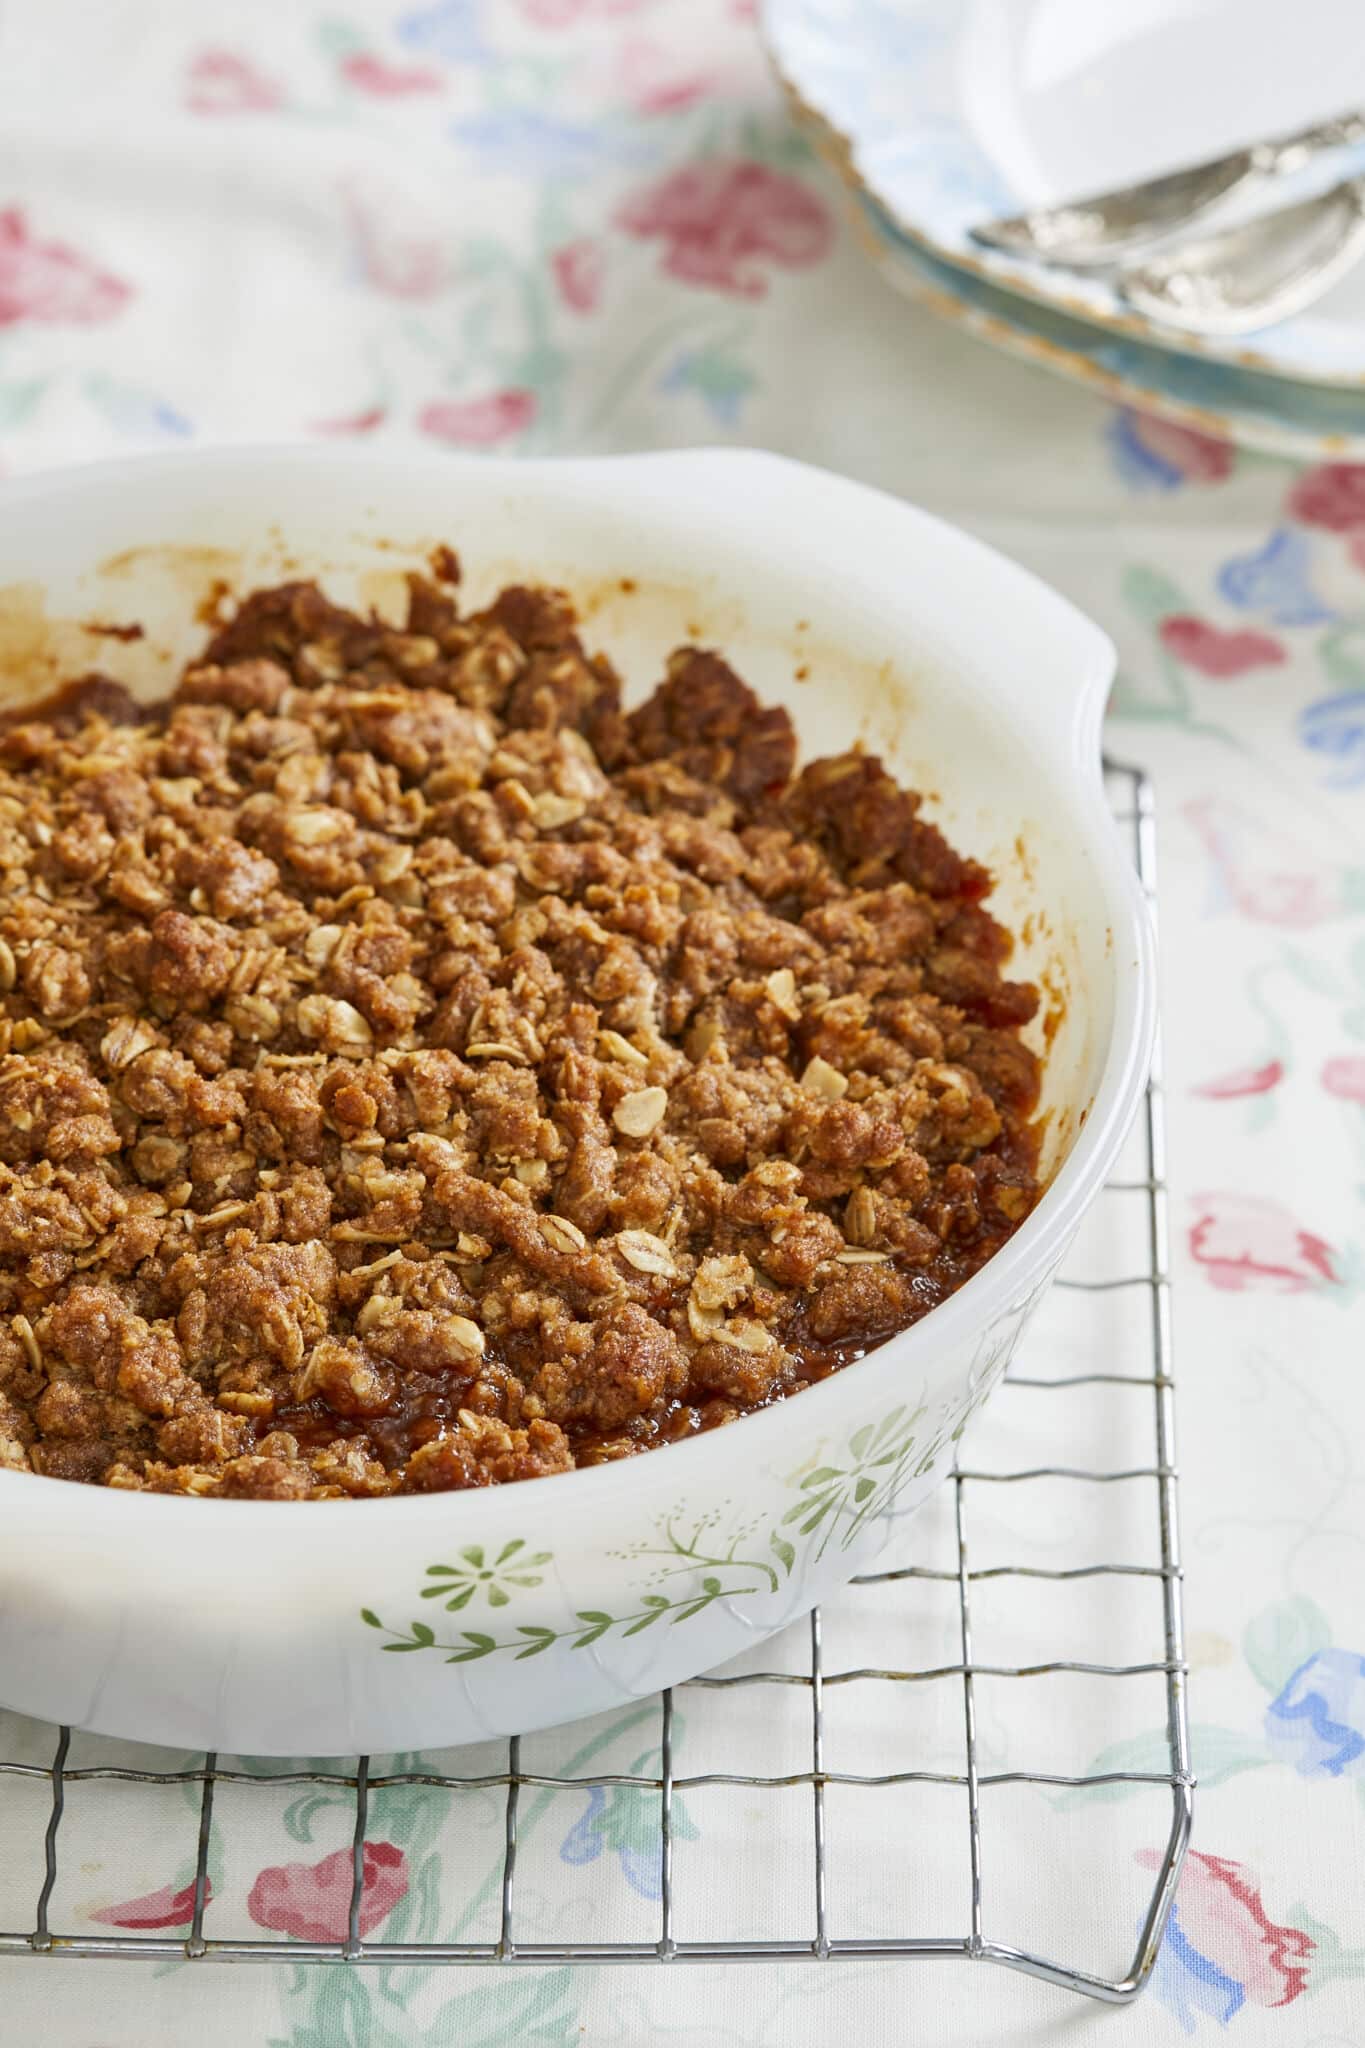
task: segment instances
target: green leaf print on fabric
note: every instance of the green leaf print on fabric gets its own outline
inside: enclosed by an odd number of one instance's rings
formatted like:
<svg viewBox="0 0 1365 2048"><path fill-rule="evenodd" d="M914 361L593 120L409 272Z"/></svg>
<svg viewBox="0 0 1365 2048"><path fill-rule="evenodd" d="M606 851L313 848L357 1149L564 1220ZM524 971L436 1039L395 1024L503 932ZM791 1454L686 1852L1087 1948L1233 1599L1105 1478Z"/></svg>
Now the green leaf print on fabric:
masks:
<svg viewBox="0 0 1365 2048"><path fill-rule="evenodd" d="M1332 1629L1325 1614L1310 1599L1299 1597L1280 1602L1266 1609L1249 1623L1242 1641L1247 1663L1258 1681L1273 1695L1278 1695L1295 1672L1319 1651L1332 1645Z"/></svg>
<svg viewBox="0 0 1365 2048"><path fill-rule="evenodd" d="M482 1977L419 2018L412 1995L413 1981L431 1982L431 1972L409 1968L382 1972L382 1981L360 1970L299 1970L301 2015L288 2035L271 2040L270 2048L454 2048L503 2048L510 2043L537 2043L543 2048L567 2048L581 2040L572 1973L568 1968Z"/></svg>
<svg viewBox="0 0 1365 2048"><path fill-rule="evenodd" d="M567 1968L480 1974L477 1983L433 2006L423 1990L444 1982L439 1972L409 1967L385 1967L374 1971L298 1968L290 1974L284 1996L289 2032L272 2040L270 2048L478 2048L503 2048L503 2043L535 2042L547 2048L570 2048L582 2039L576 2000L584 1975ZM448 1786L391 1786L376 1795L375 1825L405 1853L415 1881L384 1922L381 1938L387 1942L465 1942L483 1939L489 1907L496 1901L503 1875L502 1836L482 1879L464 1896L451 1896L451 1851L443 1833L457 1796ZM599 1724L559 1766L563 1775L591 1781L591 1765L635 1729L657 1731L658 1705L650 1701ZM523 1794L517 1839L524 1845L557 1810L555 1790ZM385 1760L395 1774L439 1768L439 1760L416 1751ZM610 1847L629 1846L639 1819L623 1811L612 1818ZM347 1828L354 1817L353 1795L340 1787L330 1802ZM679 1800L675 1799L675 1833L688 1840L696 1833ZM658 1774L658 1748L636 1757L631 1770ZM675 1737L682 1739L682 1715L675 1718Z"/></svg>
<svg viewBox="0 0 1365 2048"><path fill-rule="evenodd" d="M1257 1615L1245 1629L1242 1648L1251 1673L1272 1698L1278 1698L1292 1677L1317 1654L1331 1647L1334 1638L1327 1616L1309 1598L1298 1596L1276 1602ZM1243 1773L1280 1762L1262 1735L1209 1724L1196 1724L1190 1730L1192 1771L1202 1792ZM1164 1776L1170 1769L1169 1738L1164 1727L1107 1748L1092 1758L1087 1775L1098 1777L1108 1773L1136 1773ZM1091 1800L1124 1800L1145 1789L1141 1784L1124 1783L1076 1786L1057 1795L1052 1803L1063 1809Z"/></svg>
<svg viewBox="0 0 1365 2048"><path fill-rule="evenodd" d="M1110 697L1110 718L1167 722L1238 747L1240 743L1233 733L1196 715L1196 698L1185 667L1161 639L1159 629L1165 619L1191 617L1198 610L1172 578L1147 564L1131 564L1123 571L1119 592L1129 613L1150 632L1149 657L1138 666L1122 661Z"/></svg>
<svg viewBox="0 0 1365 2048"><path fill-rule="evenodd" d="M757 379L751 367L735 350L731 342L719 340L681 351L663 377L658 388L666 392L692 392L701 399L713 419L721 425L729 426L737 422L744 402L757 386Z"/></svg>
<svg viewBox="0 0 1365 2048"><path fill-rule="evenodd" d="M1318 1993L1333 1980L1358 1980L1365 1976L1365 1949L1348 1947L1333 1930L1319 1921L1303 1905L1296 1905L1289 1913L1289 1923L1303 1932L1312 1942L1312 1958L1307 1987L1309 1994ZM1335 2043L1325 2038L1321 2048L1335 2048Z"/></svg>
<svg viewBox="0 0 1365 2048"><path fill-rule="evenodd" d="M1183 669L1155 635L1162 617L1188 612L1190 607L1181 590L1170 578L1152 567L1136 564L1125 569L1119 586L1125 606L1142 624L1152 629L1152 669L1139 674L1128 664L1121 664L1110 701L1110 716L1117 718L1187 721L1191 707L1191 689Z"/></svg>
<svg viewBox="0 0 1365 2048"><path fill-rule="evenodd" d="M1331 1000L1340 1001L1346 996L1347 991L1338 977L1327 965L1296 946L1286 945L1283 949L1282 956L1285 966L1302 986Z"/></svg>
<svg viewBox="0 0 1365 2048"><path fill-rule="evenodd" d="M1365 690L1365 617L1355 616L1343 620L1322 636L1318 644L1318 655L1326 675L1340 690Z"/></svg>
<svg viewBox="0 0 1365 2048"><path fill-rule="evenodd" d="M36 409L48 387L49 379L41 377L0 384L0 430L8 430L23 424Z"/></svg>
<svg viewBox="0 0 1365 2048"><path fill-rule="evenodd" d="M1241 1773L1267 1764L1270 1760L1264 1744L1253 1741L1235 1731L1211 1725L1195 1725L1191 1730L1192 1767L1201 1789L1220 1784ZM1169 1739L1164 1728L1110 1746L1093 1757L1086 1774L1097 1778L1109 1773L1136 1773L1160 1778L1170 1771ZM1096 1801L1121 1801L1153 1789L1144 1783L1121 1782L1073 1786L1058 1794L1052 1803L1062 1810Z"/></svg>

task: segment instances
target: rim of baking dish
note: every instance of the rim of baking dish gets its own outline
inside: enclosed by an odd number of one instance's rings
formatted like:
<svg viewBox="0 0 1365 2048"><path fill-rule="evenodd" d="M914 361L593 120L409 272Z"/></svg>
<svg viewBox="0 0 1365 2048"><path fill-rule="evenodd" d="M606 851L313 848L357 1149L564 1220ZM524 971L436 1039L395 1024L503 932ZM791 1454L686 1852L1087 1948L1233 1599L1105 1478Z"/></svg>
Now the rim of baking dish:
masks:
<svg viewBox="0 0 1365 2048"><path fill-rule="evenodd" d="M1117 657L1107 634L1041 578L953 524L880 489L768 451L723 446L633 454L527 460L450 455L395 444L368 448L292 441L175 450L74 464L0 481L0 516L35 500L76 493L92 482L135 484L186 469L258 472L278 463L373 474L376 484L416 471L455 487L460 476L500 474L521 493L538 482L590 486L606 501L658 520L713 496L717 472L727 472L784 517L818 504L837 536L841 518L870 514L953 553L975 574L1004 635L1011 597L1071 644L1073 667L1056 720L1055 759L1073 799L1075 834L1099 884L1111 925L1114 1001L1108 1048L1094 1095L1068 1152L1029 1218L979 1271L924 1318L825 1380L728 1425L627 1459L500 1486L356 1500L296 1501L225 1500L122 1490L0 1468L0 1518L19 1511L30 1534L42 1520L80 1514L112 1529L175 1522L182 1535L271 1520L290 1527L297 1548L325 1531L330 1546L344 1528L358 1541L377 1535L376 1515L389 1536L440 1522L444 1539L477 1538L490 1520L536 1513L524 1491L550 1484L556 1517L620 1506L633 1484L655 1490L664 1475L655 1460L667 1457L667 1485L686 1487L689 1473L740 1452L751 1463L777 1455L784 1435L818 1442L856 1380L887 1372L902 1380L922 1357L962 1341L1031 1293L1059 1259L1122 1149L1148 1076L1157 1031L1155 928L1137 874L1116 830L1103 789L1099 734Z"/></svg>

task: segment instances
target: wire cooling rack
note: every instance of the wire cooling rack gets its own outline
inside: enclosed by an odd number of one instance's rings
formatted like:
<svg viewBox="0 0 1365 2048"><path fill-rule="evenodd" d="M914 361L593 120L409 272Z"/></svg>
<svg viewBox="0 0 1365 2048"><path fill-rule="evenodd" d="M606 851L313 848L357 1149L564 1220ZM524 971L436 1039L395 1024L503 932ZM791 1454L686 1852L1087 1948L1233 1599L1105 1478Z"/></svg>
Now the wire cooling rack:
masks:
<svg viewBox="0 0 1365 2048"><path fill-rule="evenodd" d="M18 1723L29 1737L0 1753L0 1836L13 1848L21 1821L33 1828L37 1889L31 1926L0 1932L0 1955L350 1964L591 1964L955 1958L1000 1964L1096 1999L1124 2003L1139 1992L1156 1960L1190 1830L1192 1793L1185 1698L1169 1309L1167 1196L1160 1073L1154 1074L1127 1164L1096 1207L1126 1222L1080 1246L1054 1289L1061 1320L1032 1331L947 1486L907 1530L912 1562L856 1581L844 1596L736 1666L641 1704L631 1718L653 1745L629 1770L541 1769L543 1736L428 1757L305 1768L207 1756L172 1769L139 1768L139 1760L81 1763L82 1737ZM352 1871L345 1937L328 1941L222 1934L209 1868L237 1788L266 1784L343 1805ZM428 1800L480 1794L492 1839L484 1929L450 1907L448 1939L392 1940L363 1936L367 1832L397 1794ZM194 1874L178 1928L90 1932L65 1905L58 1877L81 1853L73 1800L127 1798L131 1786L177 1790ZM598 1896L583 1934L568 1935L554 1895L602 1842L571 1833L557 1863L535 1862L530 1834L547 1801L588 1795L588 1819L609 1800L634 1800L634 1913L617 1926ZM1079 1772L1014 1765L1007 1746L1022 1688L1089 1686L1092 1760ZM1147 1633L1134 1654L986 1657L981 1644L1004 1637L1028 1599L1081 1602L1082 1649L1109 1646L1118 1607L1138 1600ZM1141 772L1110 766L1106 785L1149 895L1155 886L1154 804ZM863 1834L856 1883L835 1882L836 1804L858 1794L878 1802L874 1851ZM1052 1944L1002 1941L987 1930L1051 1897L1067 1910ZM890 1665L889 1653L935 1598L946 1608L938 1658ZM1132 1957L1124 1971L1053 1959L1046 1948L1085 1947L1085 1906L1098 1907L1105 1954ZM766 1856L789 1880L762 1931L747 1932L741 1917ZM1121 1694L1156 1686L1157 1734L1119 1743ZM1043 1721L1054 1748L1085 1741L1086 1716L1059 1691ZM910 1795L949 1801L949 1827L912 1825L893 1804ZM760 1849L763 1795L786 1799L788 1839ZM1101 1455L1083 1464L1019 1463L1020 1453L1094 1446ZM1158 1801L1157 1822L1136 1838L1126 1817L1139 1794ZM879 1661L845 1666L837 1651L870 1633ZM997 1414L1004 1464L987 1463L981 1428ZM933 1861L949 1837L958 1854L951 1871ZM551 1938L531 1923L549 1897ZM937 1513L942 1543L937 1564L927 1532ZM710 1823L698 1830L688 1811L705 1800ZM684 1896L710 1905L693 1927ZM1126 1907L1114 1874L1121 1862L1131 1885ZM915 1708L932 1695L941 1711L927 1720ZM1116 1271L1110 1267L1119 1242L1133 1263ZM988 1804L1017 1799L986 1822Z"/></svg>

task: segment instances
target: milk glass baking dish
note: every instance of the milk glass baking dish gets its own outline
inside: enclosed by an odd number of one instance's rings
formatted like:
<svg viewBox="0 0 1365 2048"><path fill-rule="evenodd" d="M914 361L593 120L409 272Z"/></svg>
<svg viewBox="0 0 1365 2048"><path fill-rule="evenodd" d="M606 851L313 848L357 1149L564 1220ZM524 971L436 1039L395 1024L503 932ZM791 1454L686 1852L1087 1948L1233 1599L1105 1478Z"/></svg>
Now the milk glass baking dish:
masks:
<svg viewBox="0 0 1365 2048"><path fill-rule="evenodd" d="M610 653L636 701L655 684L667 650L687 639L719 646L763 699L788 706L806 758L861 741L928 798L928 815L997 875L993 911L1020 939L1010 970L1045 990L1044 1198L990 1264L923 1321L823 1383L721 1430L623 1462L498 1488L368 1501L276 1503L125 1493L0 1470L0 1702L55 1721L185 1748L315 1756L452 1744L558 1723L643 1696L749 1649L875 1561L950 1466L955 1438L1003 1373L1018 1336L1116 1158L1146 1077L1155 1014L1152 942L1143 901L1102 799L1098 733L1115 657L1106 636L1050 589L976 541L885 494L764 454L724 450L540 464L301 445L138 458L8 483L0 494L0 692L13 704L95 664L152 698L202 640L204 601L287 575L318 575L335 597L388 606L437 540L462 552L468 597L480 602L508 580L559 582L578 598L588 642ZM90 629L135 621L146 637L131 642Z"/></svg>

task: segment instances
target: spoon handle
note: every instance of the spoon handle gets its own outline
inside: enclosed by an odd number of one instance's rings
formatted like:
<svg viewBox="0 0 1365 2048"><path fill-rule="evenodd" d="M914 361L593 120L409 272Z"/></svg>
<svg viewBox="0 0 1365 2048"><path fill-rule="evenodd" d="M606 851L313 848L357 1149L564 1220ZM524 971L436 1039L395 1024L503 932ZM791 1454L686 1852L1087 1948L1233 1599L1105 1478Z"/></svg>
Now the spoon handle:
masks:
<svg viewBox="0 0 1365 2048"><path fill-rule="evenodd" d="M1258 177L1276 177L1298 172L1318 155L1365 140L1365 110L1349 110L1294 132L1191 165L1134 185L1065 204L1033 208L1021 214L972 227L972 240L1005 253L1063 266L1103 268L1144 247L1184 231L1217 210Z"/></svg>
<svg viewBox="0 0 1365 2048"><path fill-rule="evenodd" d="M1291 135L1257 145L1250 151L1253 170L1265 175L1295 174L1323 152L1365 141L1365 111L1354 110L1311 125Z"/></svg>

